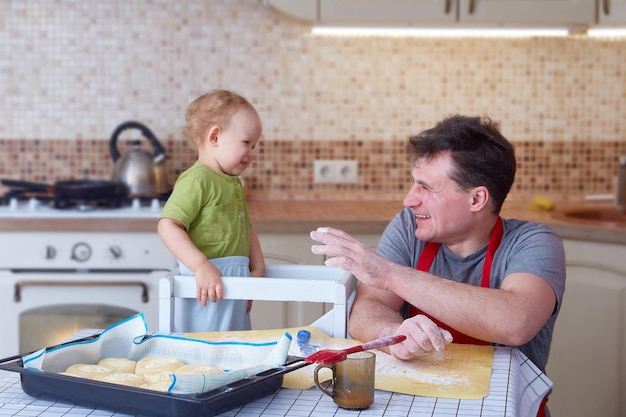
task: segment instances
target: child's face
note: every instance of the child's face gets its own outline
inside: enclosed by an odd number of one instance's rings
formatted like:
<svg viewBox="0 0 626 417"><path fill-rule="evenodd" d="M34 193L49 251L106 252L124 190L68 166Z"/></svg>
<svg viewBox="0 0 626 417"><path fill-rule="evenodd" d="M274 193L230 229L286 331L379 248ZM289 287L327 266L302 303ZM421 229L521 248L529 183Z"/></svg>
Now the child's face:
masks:
<svg viewBox="0 0 626 417"><path fill-rule="evenodd" d="M262 129L260 122L256 113L248 109L243 108L234 113L226 129L220 129L216 135L216 139L211 140L210 152L214 163L210 168L229 175L236 176L241 175L250 164L253 158L253 152L260 138Z"/></svg>

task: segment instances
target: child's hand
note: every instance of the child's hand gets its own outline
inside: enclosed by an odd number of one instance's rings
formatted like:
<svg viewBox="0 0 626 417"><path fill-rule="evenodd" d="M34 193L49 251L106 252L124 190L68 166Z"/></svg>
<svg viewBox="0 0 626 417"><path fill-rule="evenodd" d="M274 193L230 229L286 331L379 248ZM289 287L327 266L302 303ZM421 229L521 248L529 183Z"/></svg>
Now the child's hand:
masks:
<svg viewBox="0 0 626 417"><path fill-rule="evenodd" d="M208 261L194 273L197 287L197 299L202 303L203 307L206 306L207 298L212 302L223 299L223 291L221 279L221 271Z"/></svg>

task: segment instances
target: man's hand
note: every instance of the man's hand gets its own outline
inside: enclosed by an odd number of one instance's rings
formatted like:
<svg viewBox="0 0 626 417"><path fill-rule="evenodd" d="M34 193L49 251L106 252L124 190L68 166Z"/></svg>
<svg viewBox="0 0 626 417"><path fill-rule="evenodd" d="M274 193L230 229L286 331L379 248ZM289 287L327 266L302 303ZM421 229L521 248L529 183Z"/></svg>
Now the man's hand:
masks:
<svg viewBox="0 0 626 417"><path fill-rule="evenodd" d="M325 255L329 257L324 263L328 266L338 267L351 272L358 280L371 286L379 289L388 290L387 285L388 281L387 278L393 268L398 266L388 260L366 245L358 241L348 234L340 230L331 228L322 227L310 233L310 237L314 240L324 244L325 245L313 245L311 249L314 254L318 254Z"/></svg>
<svg viewBox="0 0 626 417"><path fill-rule="evenodd" d="M409 360L421 355L429 353L433 351L442 351L446 344L452 343L452 336L449 331L439 328L434 322L424 315L417 315L403 321L394 334L403 334L407 336L407 339L401 343L389 347L389 353L395 357L402 360Z"/></svg>

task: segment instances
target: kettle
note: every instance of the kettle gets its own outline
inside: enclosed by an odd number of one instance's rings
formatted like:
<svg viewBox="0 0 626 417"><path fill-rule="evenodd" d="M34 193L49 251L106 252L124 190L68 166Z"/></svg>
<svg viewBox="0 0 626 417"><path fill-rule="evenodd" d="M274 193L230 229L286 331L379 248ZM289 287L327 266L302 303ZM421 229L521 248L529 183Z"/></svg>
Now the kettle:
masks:
<svg viewBox="0 0 626 417"><path fill-rule="evenodd" d="M164 162L166 158L165 151L151 130L141 123L134 121L128 121L117 127L111 137L109 145L111 157L114 164L112 176L113 181L121 183L127 187L129 196L140 197L158 197L168 192L168 185L166 177ZM153 146L153 154L140 147L140 140L133 140L132 149L121 156L117 146L118 138L123 131L128 129L139 129L143 135Z"/></svg>

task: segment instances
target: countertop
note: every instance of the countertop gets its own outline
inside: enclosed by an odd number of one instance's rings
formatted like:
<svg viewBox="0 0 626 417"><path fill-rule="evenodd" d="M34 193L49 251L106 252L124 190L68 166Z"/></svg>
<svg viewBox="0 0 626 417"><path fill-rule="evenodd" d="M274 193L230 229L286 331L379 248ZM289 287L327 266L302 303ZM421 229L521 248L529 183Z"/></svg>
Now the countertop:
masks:
<svg viewBox="0 0 626 417"><path fill-rule="evenodd" d="M352 234L380 234L396 213L402 209L402 201L320 200L309 201L267 200L250 200L248 206L255 229L258 233L273 234L305 234L321 226L329 226L342 229ZM528 202L505 202L502 212L502 217L536 221L548 224L560 235L564 238L622 244L626 244L626 227L614 224L601 224L590 221L564 219L561 215L563 211L573 208L611 208L611 203L556 202L556 209L549 211L530 210ZM0 232L18 231L23 232L57 231L78 232L156 232L156 213L154 218L62 218L58 219L38 218L0 218Z"/></svg>

